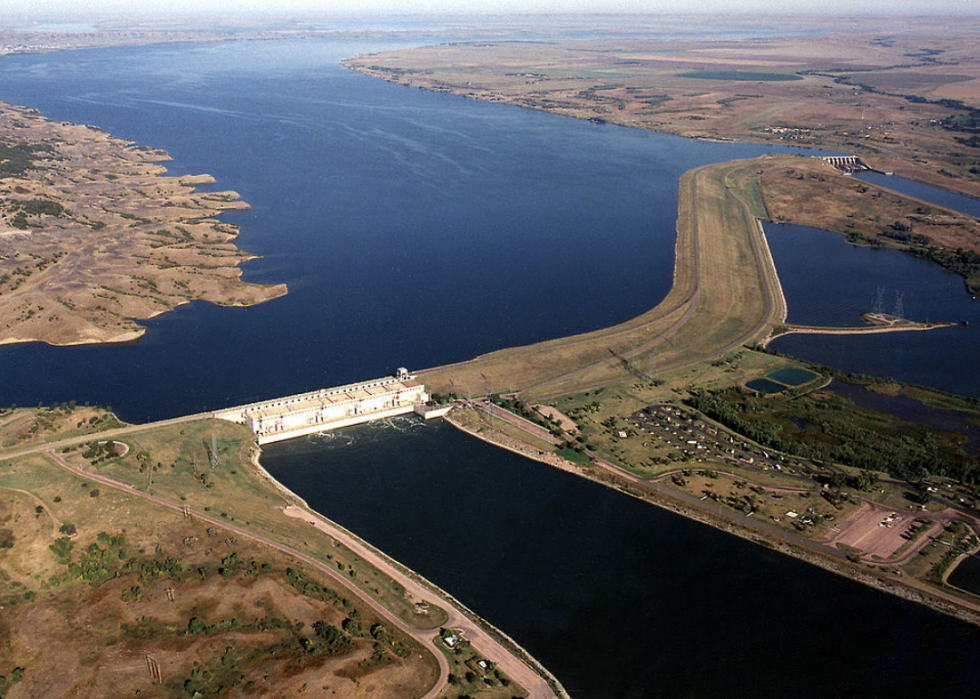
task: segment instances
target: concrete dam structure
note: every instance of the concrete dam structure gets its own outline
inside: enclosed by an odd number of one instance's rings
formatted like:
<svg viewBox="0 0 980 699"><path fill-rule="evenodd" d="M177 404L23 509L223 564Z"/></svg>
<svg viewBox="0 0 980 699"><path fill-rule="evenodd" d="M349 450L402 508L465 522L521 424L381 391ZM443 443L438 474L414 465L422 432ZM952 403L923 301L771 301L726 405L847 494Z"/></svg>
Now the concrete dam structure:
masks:
<svg viewBox="0 0 980 699"><path fill-rule="evenodd" d="M310 392L217 411L214 417L247 425L256 436L260 445L370 421L415 412L427 418L443 415L450 409L427 409L425 404L428 399L425 387L404 369L400 369L396 376Z"/></svg>
<svg viewBox="0 0 980 699"><path fill-rule="evenodd" d="M859 170L867 170L871 169L857 156L851 155L846 156L821 156L820 158L834 167L847 173Z"/></svg>

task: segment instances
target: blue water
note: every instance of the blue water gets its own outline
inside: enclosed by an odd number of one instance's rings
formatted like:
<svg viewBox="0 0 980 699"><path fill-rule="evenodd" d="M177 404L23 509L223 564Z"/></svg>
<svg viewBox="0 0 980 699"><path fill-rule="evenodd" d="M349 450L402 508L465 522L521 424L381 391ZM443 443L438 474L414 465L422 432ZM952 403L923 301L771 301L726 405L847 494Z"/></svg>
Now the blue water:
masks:
<svg viewBox="0 0 980 699"><path fill-rule="evenodd" d="M671 285L679 174L702 163L763 153L763 146L709 144L399 87L340 68L341 57L405 44L339 40L164 46L7 57L0 61L0 100L38 107L49 118L96 124L116 136L168 150L173 174L210 172L221 189L236 189L254 208L222 217L241 226L240 246L264 258L244 266L246 281L288 283L290 295L252 309L223 309L197 302L145 323L150 331L136 346L108 348L53 348L37 345L0 349L0 402L24 405L74 399L112 405L125 420L142 421L209 409L387 374L399 366L419 368L466 359L487 351L600 328L635 316L659 303Z"/></svg>
<svg viewBox="0 0 980 699"><path fill-rule="evenodd" d="M930 262L899 251L849 245L840 234L801 226L766 225L767 236L788 305L788 319L791 323L833 326L864 326L859 314L873 310L881 287L884 312L893 313L900 293L905 318L921 321L968 321L969 325L929 331L855 336L813 335L789 335L771 342L771 348L820 364L855 373L894 378L980 398L980 372L976 372L975 361L980 354L980 303L967 295L962 278Z"/></svg>
<svg viewBox="0 0 980 699"><path fill-rule="evenodd" d="M974 697L980 687L980 630L680 517L572 475L486 445L445 425L401 419L388 426L379 423L344 430L322 438L299 439L268 446L262 462L281 482L301 493L311 504L446 589L514 637L549 668L575 698L720 697Z"/></svg>
<svg viewBox="0 0 980 699"><path fill-rule="evenodd" d="M877 185L951 209L965 213L975 217L980 217L980 199L970 197L946 190L898 177L888 176L881 173L868 171L860 171L854 175L861 179Z"/></svg>
<svg viewBox="0 0 980 699"><path fill-rule="evenodd" d="M786 390L786 386L764 378L758 378L750 381L745 384L746 387L754 391L765 394L774 394L782 392Z"/></svg>
<svg viewBox="0 0 980 699"><path fill-rule="evenodd" d="M794 387L802 385L816 379L817 375L809 371L796 368L785 368L769 374L767 378L781 383L788 386Z"/></svg>
<svg viewBox="0 0 980 699"><path fill-rule="evenodd" d="M949 584L972 593L980 598L980 558L974 555L968 557L958 564L948 579Z"/></svg>

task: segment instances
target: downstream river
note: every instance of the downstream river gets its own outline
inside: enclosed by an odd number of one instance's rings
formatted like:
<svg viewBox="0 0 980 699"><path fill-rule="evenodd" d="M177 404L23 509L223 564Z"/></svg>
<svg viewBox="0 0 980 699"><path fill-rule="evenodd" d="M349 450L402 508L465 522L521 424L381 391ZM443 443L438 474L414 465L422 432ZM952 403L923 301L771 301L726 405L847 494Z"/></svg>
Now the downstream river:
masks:
<svg viewBox="0 0 980 699"><path fill-rule="evenodd" d="M252 309L223 309L197 302L151 321L145 339L125 348L53 348L37 345L0 348L0 403L30 404L71 399L111 404L127 421L145 421L388 374L400 365L416 368L469 358L481 352L599 328L633 317L659 303L671 285L678 176L695 165L764 153L762 146L701 143L398 87L346 71L337 64L344 56L406 45L398 42L257 42L86 51L0 58L0 100L37 107L50 118L95 124L117 136L171 151L173 174L210 172L221 189L237 189L253 209L222 217L241 226L240 246L263 257L244 266L247 281L288 283L289 296ZM473 440L443 425L400 420L272 446L263 458L275 475L321 511L435 581L514 637L553 670L575 697L737 696L974 696L980 684L980 631ZM919 315L917 290L875 278L851 285L847 303L876 296L878 285L904 292L904 305ZM973 338L941 368L940 378L960 385L978 348ZM791 317L834 305L811 289L789 292ZM895 352L878 349L875 372L910 377ZM790 287L789 265L813 260L774 249L783 281ZM849 318L852 310L832 310L828 318Z"/></svg>
<svg viewBox="0 0 980 699"><path fill-rule="evenodd" d="M405 417L308 439L293 440L266 446L262 462L278 480L305 496L311 504L441 586L514 637L558 676L573 697L951 697L974 697L980 684L980 630L664 511L572 475L486 445L444 423L428 424Z"/></svg>

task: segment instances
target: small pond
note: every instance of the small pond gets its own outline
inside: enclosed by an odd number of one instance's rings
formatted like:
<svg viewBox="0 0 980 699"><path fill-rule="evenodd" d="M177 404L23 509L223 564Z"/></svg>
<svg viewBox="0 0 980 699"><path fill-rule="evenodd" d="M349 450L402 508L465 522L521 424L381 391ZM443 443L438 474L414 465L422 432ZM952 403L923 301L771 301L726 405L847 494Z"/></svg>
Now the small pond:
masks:
<svg viewBox="0 0 980 699"><path fill-rule="evenodd" d="M818 378L818 375L806 370L798 368L788 367L769 374L766 378L791 387L796 387L810 382Z"/></svg>
<svg viewBox="0 0 980 699"><path fill-rule="evenodd" d="M786 390L788 387L765 378L759 378L748 382L745 384L747 388L765 394L776 394Z"/></svg>
<svg viewBox="0 0 980 699"><path fill-rule="evenodd" d="M948 583L953 586L973 594L980 596L980 559L976 556L970 556L958 564L948 578Z"/></svg>

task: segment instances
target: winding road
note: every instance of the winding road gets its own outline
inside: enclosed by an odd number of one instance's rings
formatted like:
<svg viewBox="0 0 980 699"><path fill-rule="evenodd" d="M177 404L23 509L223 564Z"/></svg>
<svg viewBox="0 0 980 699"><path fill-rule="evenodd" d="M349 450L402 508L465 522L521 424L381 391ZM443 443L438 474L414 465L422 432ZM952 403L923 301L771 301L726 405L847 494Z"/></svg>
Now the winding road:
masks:
<svg viewBox="0 0 980 699"><path fill-rule="evenodd" d="M565 695L563 690L554 691L548 681L463 612L447 596L439 595L361 540L323 517L295 505L290 505L283 510L285 516L302 519L347 547L382 573L402 585L413 598L445 609L449 617L444 627L456 630L513 681L528 691L531 698L549 699ZM448 683L450 665L445 655L435 644L440 643L438 630L423 630L412 627L372 598L353 588L345 577L333 567L309 555L271 539L171 500L137 490L128 482L103 474L88 471L71 464L53 450L50 444L23 450L19 453L40 453L72 474L170 509L279 551L307 564L349 590L374 611L386 624L399 629L433 654L439 664L439 678L422 699L434 699ZM113 431L116 436L133 431L129 428Z"/></svg>

